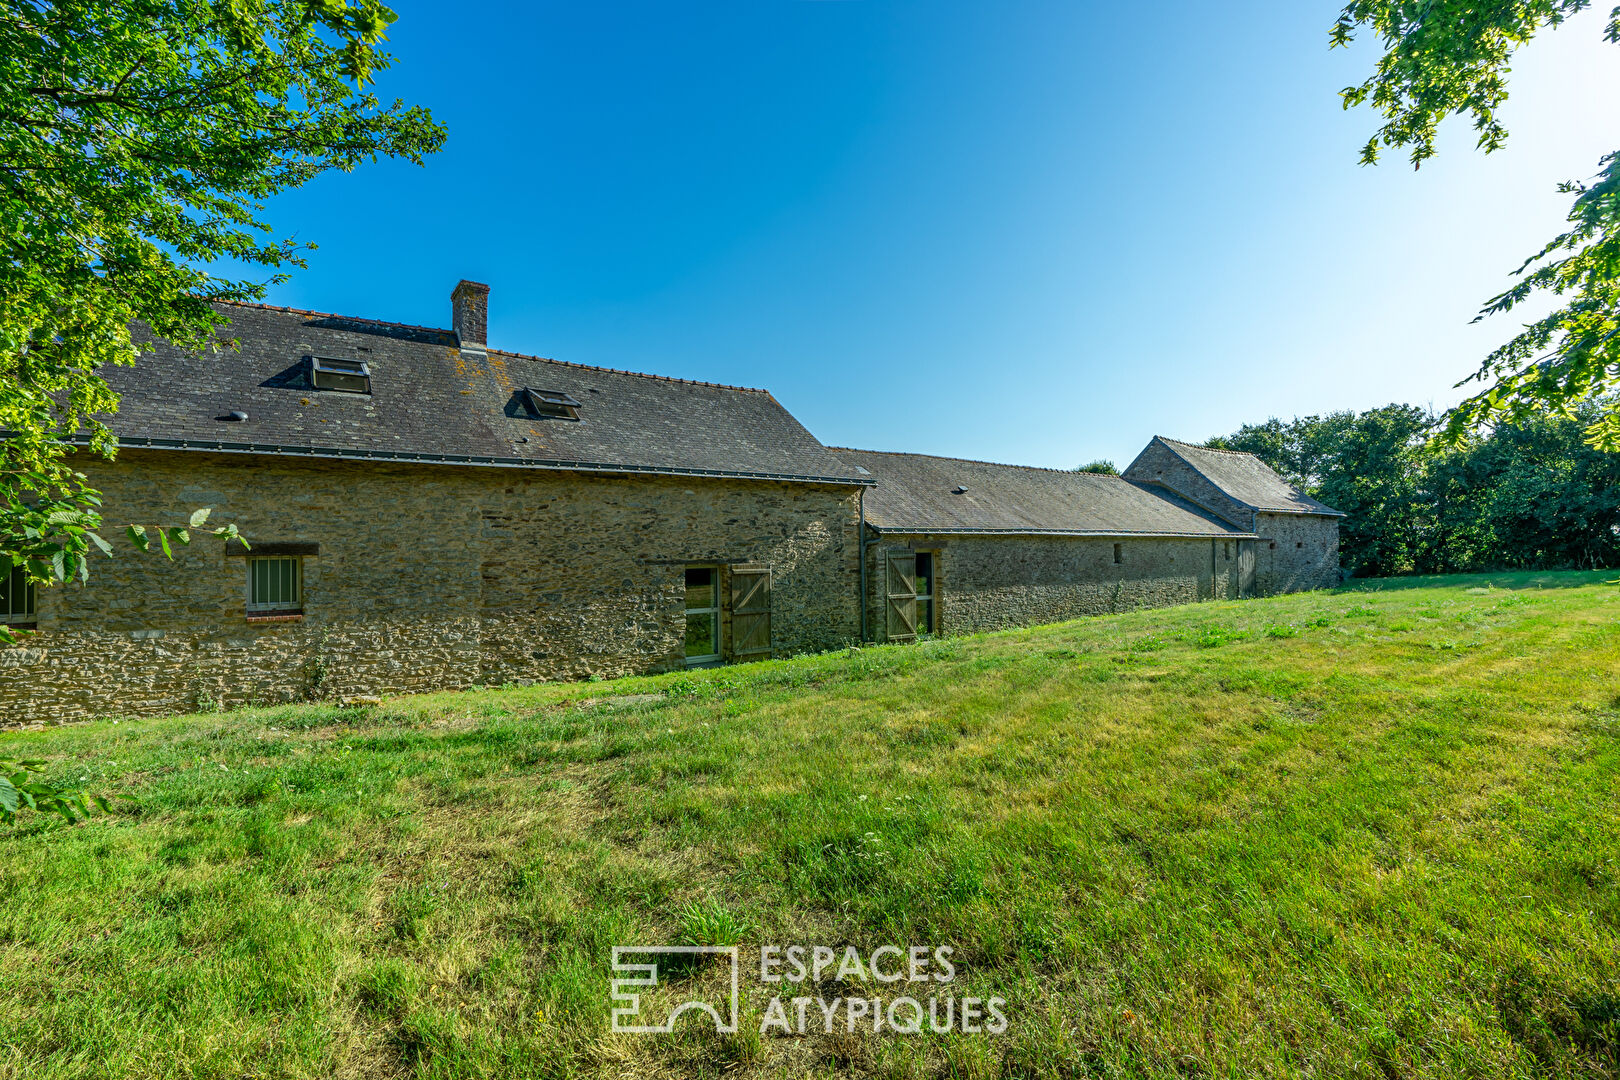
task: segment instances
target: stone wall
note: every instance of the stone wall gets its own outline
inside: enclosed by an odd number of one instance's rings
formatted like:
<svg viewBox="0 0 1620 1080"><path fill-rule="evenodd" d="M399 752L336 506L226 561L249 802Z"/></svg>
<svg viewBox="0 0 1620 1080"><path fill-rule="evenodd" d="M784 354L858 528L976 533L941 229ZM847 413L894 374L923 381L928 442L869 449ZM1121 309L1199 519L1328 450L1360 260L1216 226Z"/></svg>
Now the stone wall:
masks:
<svg viewBox="0 0 1620 1080"><path fill-rule="evenodd" d="M1271 513L1260 511L1255 514L1255 530L1262 538L1257 543L1257 593L1264 595L1333 587L1339 584L1339 519L1325 516L1289 513Z"/></svg>
<svg viewBox="0 0 1620 1080"><path fill-rule="evenodd" d="M685 564L755 563L773 568L773 642L778 654L835 647L858 637L858 510L854 488L711 478L620 477L473 467L399 465L127 450L117 462L88 466L109 522L177 522L202 505L259 544L318 543L320 554L304 557L304 617L292 622L250 622L246 616L247 560L202 536L169 563L158 553L136 554L121 542L114 560L96 560L89 584L38 590L38 633L0 652L0 723L166 713L206 707L668 670L683 663Z"/></svg>
<svg viewBox="0 0 1620 1080"><path fill-rule="evenodd" d="M875 641L885 639L887 554L891 549L935 550L939 634L951 635L1054 622L1085 616L1238 596L1239 541L1168 538L1102 538L1046 536L885 535L868 548L868 630ZM1121 562L1114 563L1115 543L1120 545Z"/></svg>

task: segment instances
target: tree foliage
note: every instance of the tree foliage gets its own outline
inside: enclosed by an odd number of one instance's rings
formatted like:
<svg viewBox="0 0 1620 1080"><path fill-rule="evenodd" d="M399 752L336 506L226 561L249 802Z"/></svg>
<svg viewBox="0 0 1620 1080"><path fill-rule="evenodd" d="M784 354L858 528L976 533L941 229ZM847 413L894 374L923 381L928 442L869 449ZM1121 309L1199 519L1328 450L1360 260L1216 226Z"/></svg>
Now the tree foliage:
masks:
<svg viewBox="0 0 1620 1080"><path fill-rule="evenodd" d="M1072 471L1106 475L1119 475L1119 470L1112 460L1105 459L1096 459L1089 463L1079 466Z"/></svg>
<svg viewBox="0 0 1620 1080"><path fill-rule="evenodd" d="M73 460L79 449L111 458L117 442L105 422L118 403L101 372L137 358L132 328L196 351L228 347L216 302L254 300L301 261L307 246L276 237L263 217L264 200L324 173L389 156L419 162L443 143L445 133L422 108L383 103L365 88L392 60L380 47L394 14L374 0L0 0L0 497L0 574L20 565L37 585L84 579L92 548L112 554L102 535L99 498ZM62 812L85 808L83 797L50 786L12 761L0 792L0 816L27 805ZM130 525L124 534L139 551L155 545L167 554L206 524L207 509L168 522ZM254 277L215 277L220 265L234 265ZM233 525L208 529L226 540L237 539Z"/></svg>
<svg viewBox="0 0 1620 1080"><path fill-rule="evenodd" d="M46 774L46 764L43 760L0 757L0 823L11 824L22 809L59 814L70 824L89 816L92 804L107 812L111 809L108 801L100 795L88 795L75 785L48 781Z"/></svg>
<svg viewBox="0 0 1620 1080"><path fill-rule="evenodd" d="M1452 446L1430 438L1442 421L1411 405L1391 405L1358 414L1347 412L1247 425L1232 435L1210 440L1212 446L1253 452L1293 484L1348 515L1341 526L1341 560L1354 573L1373 576L1506 569L1620 567L1620 456L1591 446L1583 436L1597 412L1615 407L1611 401L1580 405L1573 418L1547 414L1497 426L1489 433Z"/></svg>
<svg viewBox="0 0 1620 1080"><path fill-rule="evenodd" d="M40 582L63 581L83 572L90 543L99 546L97 500L71 459L73 443L111 457L116 444L104 421L118 402L100 373L108 366L135 362L134 324L184 348L211 350L224 319L213 306L216 301L255 300L290 267L302 265L303 246L273 236L262 216L263 200L332 169L345 170L383 155L418 161L443 143L444 133L423 109L383 104L362 86L391 60L379 47L393 13L373 0L0 0L0 334L0 566L24 564ZM218 278L208 268L223 263L265 270L265 280ZM149 533L167 546L179 525Z"/></svg>
<svg viewBox="0 0 1620 1080"><path fill-rule="evenodd" d="M1485 304L1478 318L1509 312L1535 297L1557 298L1555 310L1534 322L1487 357L1476 372L1457 386L1479 383L1484 387L1450 412L1439 434L1452 445L1462 445L1469 432L1498 423L1525 424L1546 411L1569 420L1582 415L1587 437L1597 446L1620 451L1620 410L1610 392L1620 385L1620 153L1605 155L1592 179L1566 181L1559 190L1575 195L1565 230L1529 257L1516 272L1518 282ZM1348 45L1362 27L1374 32L1384 51L1372 76L1342 93L1346 108L1368 104L1386 120L1361 151L1364 165L1378 162L1383 148L1404 148L1415 168L1435 154L1439 126L1447 116L1460 115L1471 119L1479 148L1487 153L1502 147L1508 135L1497 113L1507 97L1507 78L1513 53L1542 30L1556 26L1591 6L1591 0L1356 0L1344 8L1330 36L1334 46ZM1620 44L1620 6L1611 11L1605 39ZM1605 399L1603 408L1581 407Z"/></svg>

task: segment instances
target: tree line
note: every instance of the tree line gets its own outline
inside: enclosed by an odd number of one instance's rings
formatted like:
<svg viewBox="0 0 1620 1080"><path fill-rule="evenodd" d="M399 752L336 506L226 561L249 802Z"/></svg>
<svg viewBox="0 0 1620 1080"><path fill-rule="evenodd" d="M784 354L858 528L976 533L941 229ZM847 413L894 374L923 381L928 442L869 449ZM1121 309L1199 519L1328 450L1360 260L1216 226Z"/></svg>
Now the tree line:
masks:
<svg viewBox="0 0 1620 1080"><path fill-rule="evenodd" d="M1575 410L1573 416L1545 415L1501 425L1454 446L1435 439L1445 418L1411 405L1393 404L1359 413L1348 411L1247 425L1231 435L1210 439L1208 446L1253 452L1292 484L1348 515L1341 525L1341 564L1357 576L1468 572L1503 569L1610 568L1620 566L1620 453L1600 451L1585 440L1597 417L1614 412L1614 401L1597 401Z"/></svg>

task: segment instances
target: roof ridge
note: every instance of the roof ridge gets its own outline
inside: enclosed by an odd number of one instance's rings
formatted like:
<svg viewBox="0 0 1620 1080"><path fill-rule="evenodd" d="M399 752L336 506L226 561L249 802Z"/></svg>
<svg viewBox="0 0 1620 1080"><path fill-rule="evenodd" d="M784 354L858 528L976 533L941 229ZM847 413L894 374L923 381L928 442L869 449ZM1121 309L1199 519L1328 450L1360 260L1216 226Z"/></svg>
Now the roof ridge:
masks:
<svg viewBox="0 0 1620 1080"><path fill-rule="evenodd" d="M213 302L227 305L326 318L338 319L350 322L361 323L454 336L454 331L447 328L422 326L360 316L356 316L256 302L227 300Z"/></svg>
<svg viewBox="0 0 1620 1080"><path fill-rule="evenodd" d="M689 379L580 363L514 352L509 350L490 348L487 352L529 361L554 364L577 369L629 376L671 383L722 389L770 396L770 391L764 388L748 387L702 380Z"/></svg>
<svg viewBox="0 0 1620 1080"><path fill-rule="evenodd" d="M1164 442L1178 446L1210 453L1223 454L1234 456L1248 456L1261 460L1253 452L1213 447L1184 441L1160 435L1155 437Z"/></svg>
<svg viewBox="0 0 1620 1080"><path fill-rule="evenodd" d="M680 384L699 386L770 395L766 389L675 377L561 360L489 347L488 352L527 360L558 364L573 368L644 378ZM453 336L455 331L447 328L422 326L386 320L248 301L216 301L222 304L317 317Z"/></svg>
<svg viewBox="0 0 1620 1080"><path fill-rule="evenodd" d="M1083 474L1128 482L1122 475L1105 473L1092 473L1082 469L1067 469L952 457L944 455L936 455L902 451L877 451L848 447L826 446L829 451L922 458L976 465L988 465L1003 468L1011 468L1065 475L1070 474Z"/></svg>

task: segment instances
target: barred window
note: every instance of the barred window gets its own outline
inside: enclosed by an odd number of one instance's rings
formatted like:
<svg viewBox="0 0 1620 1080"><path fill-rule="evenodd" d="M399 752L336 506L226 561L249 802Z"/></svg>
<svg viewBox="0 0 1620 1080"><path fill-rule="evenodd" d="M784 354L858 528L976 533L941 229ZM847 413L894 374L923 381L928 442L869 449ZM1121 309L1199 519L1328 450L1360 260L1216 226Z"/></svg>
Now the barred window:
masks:
<svg viewBox="0 0 1620 1080"><path fill-rule="evenodd" d="M29 581L25 569L19 565L0 573L0 623L7 624L31 623L35 621L35 585Z"/></svg>
<svg viewBox="0 0 1620 1080"><path fill-rule="evenodd" d="M249 600L246 611L250 614L298 613L302 608L302 559L298 557L258 557L249 559Z"/></svg>

